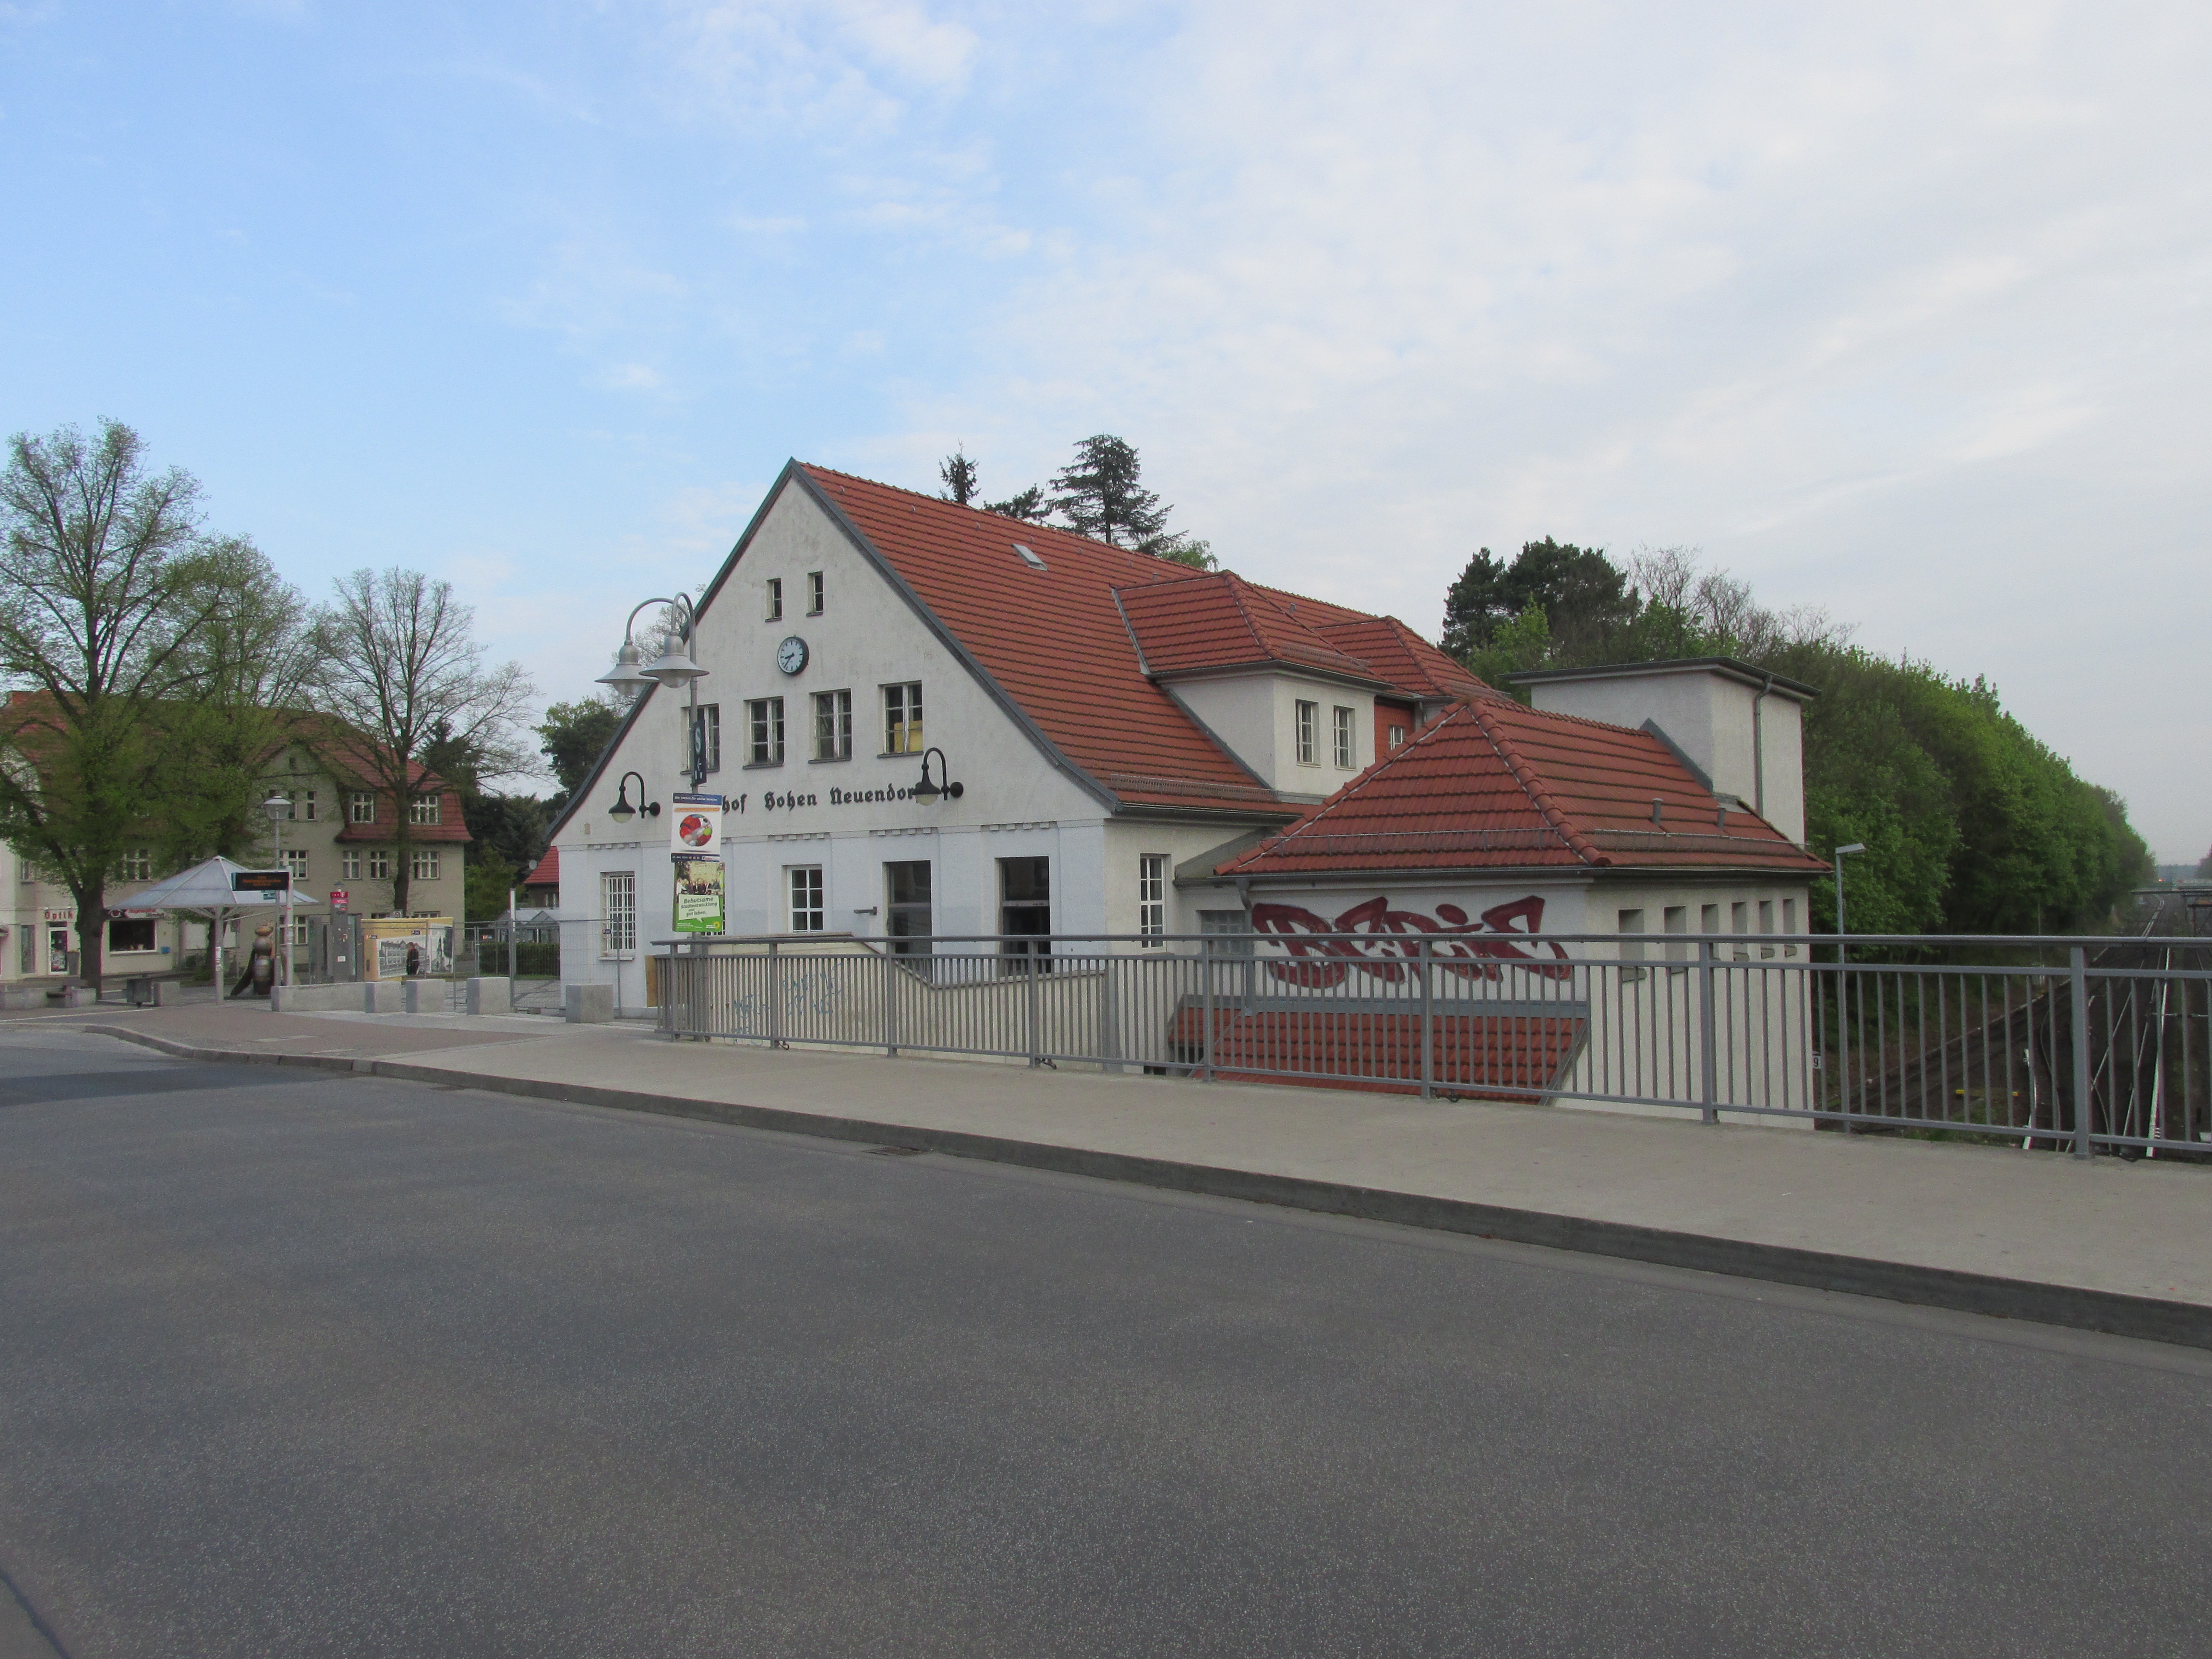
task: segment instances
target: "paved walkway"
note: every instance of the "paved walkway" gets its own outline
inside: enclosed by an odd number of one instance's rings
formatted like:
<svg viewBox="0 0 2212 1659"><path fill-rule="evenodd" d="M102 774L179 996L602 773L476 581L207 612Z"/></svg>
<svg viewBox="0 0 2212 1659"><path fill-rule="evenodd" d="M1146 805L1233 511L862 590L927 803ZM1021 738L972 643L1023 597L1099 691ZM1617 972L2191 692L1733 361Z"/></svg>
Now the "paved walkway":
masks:
<svg viewBox="0 0 2212 1659"><path fill-rule="evenodd" d="M554 1099L681 1113L769 1127L880 1140L1182 1188L2147 1335L2212 1347L2212 1168L2014 1150L1477 1103L1435 1103L1347 1091L1040 1071L1024 1066L670 1042L638 1025L576 1026L532 1017L283 1015L238 1006L83 1012L83 1023L188 1047L461 1083Z"/></svg>

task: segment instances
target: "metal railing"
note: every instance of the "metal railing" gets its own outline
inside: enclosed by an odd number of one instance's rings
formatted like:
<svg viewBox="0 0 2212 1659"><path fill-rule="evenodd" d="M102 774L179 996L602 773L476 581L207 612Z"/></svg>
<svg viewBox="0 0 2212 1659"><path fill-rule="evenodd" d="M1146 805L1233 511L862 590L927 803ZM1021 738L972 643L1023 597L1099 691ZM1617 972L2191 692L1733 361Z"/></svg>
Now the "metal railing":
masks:
<svg viewBox="0 0 2212 1659"><path fill-rule="evenodd" d="M659 943L659 1029L675 1036L969 1057L1236 1080L1291 1082L1438 1097L1575 1103L1860 1129L1979 1135L2087 1155L2098 1147L2212 1156L2212 939L1851 937L1843 960L1835 938L1757 934L1530 934L1470 930L1130 936L971 937L894 941L804 937Z"/></svg>

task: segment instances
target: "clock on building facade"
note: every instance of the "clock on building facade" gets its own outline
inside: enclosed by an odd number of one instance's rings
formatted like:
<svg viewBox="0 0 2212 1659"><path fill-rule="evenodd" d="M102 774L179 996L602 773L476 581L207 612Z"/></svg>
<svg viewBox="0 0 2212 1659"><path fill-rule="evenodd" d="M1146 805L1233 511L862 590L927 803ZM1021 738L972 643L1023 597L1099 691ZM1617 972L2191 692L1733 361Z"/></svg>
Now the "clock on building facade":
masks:
<svg viewBox="0 0 2212 1659"><path fill-rule="evenodd" d="M805 667L809 659L809 649L805 641L799 636L793 635L784 638L776 649L776 665L785 675L796 675Z"/></svg>

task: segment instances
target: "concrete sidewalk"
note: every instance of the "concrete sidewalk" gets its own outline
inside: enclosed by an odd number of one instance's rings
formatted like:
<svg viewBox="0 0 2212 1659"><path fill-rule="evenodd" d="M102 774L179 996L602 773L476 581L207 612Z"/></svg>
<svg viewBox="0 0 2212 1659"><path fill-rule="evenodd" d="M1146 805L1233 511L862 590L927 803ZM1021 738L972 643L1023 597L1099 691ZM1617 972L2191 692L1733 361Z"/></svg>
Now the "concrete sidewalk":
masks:
<svg viewBox="0 0 2212 1659"><path fill-rule="evenodd" d="M2016 1148L1749 1127L1553 1109L1031 1069L1024 1066L669 1042L637 1025L574 1026L526 1017L279 1015L241 1007L149 1011L80 1023L173 1053L351 1069L572 1103L647 1110L933 1151L2212 1347L2212 1167L2020 1152Z"/></svg>

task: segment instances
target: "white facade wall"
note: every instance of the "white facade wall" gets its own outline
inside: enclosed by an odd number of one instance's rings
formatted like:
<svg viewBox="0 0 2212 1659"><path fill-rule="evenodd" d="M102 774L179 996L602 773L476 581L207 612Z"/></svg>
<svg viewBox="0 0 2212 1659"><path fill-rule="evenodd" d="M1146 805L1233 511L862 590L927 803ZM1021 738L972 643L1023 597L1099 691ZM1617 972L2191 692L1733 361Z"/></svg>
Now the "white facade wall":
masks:
<svg viewBox="0 0 2212 1659"><path fill-rule="evenodd" d="M1271 672L1177 679L1170 684L1171 692L1271 787L1318 802L1374 762L1374 691L1287 672ZM1317 722L1313 761L1298 761L1297 705L1302 700L1316 705ZM1334 746L1334 711L1340 707L1352 710L1352 755L1350 765L1337 765Z"/></svg>
<svg viewBox="0 0 2212 1659"><path fill-rule="evenodd" d="M1706 775L1715 791L1760 807L1766 820L1792 841L1802 845L1805 831L1802 772L1802 709L1796 694L1778 689L1761 698L1759 688L1711 668L1675 669L1659 667L1648 672L1593 674L1586 678L1529 683L1533 707L1638 729L1650 720Z"/></svg>

